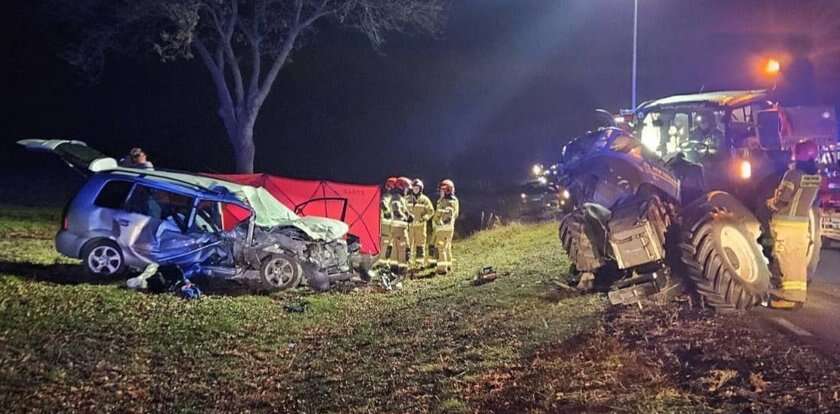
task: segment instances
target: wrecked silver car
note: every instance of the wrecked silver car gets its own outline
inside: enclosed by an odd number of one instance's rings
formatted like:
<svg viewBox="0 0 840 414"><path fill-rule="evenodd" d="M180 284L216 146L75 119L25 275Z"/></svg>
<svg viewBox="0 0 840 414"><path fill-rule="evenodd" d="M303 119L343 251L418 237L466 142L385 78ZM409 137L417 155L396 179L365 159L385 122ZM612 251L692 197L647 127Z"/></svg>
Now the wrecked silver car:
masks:
<svg viewBox="0 0 840 414"><path fill-rule="evenodd" d="M86 270L94 276L112 276L143 269L150 264L172 264L189 267L201 274L232 279L256 277L274 289L292 288L304 281L315 290L328 290L333 282L352 279L355 275L368 279L360 253L359 239L349 233L347 223L323 217L300 217L262 188L242 185L196 174L119 167L114 160L78 141L56 140L24 140L17 142L31 150L52 152L89 178L63 211L62 226L56 236L56 249L63 255L81 259Z"/></svg>

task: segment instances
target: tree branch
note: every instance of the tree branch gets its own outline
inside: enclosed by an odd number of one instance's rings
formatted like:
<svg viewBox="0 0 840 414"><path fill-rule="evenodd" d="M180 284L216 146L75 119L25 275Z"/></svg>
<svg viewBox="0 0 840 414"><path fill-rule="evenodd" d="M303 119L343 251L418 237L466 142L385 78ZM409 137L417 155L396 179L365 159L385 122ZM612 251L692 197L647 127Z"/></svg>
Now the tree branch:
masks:
<svg viewBox="0 0 840 414"><path fill-rule="evenodd" d="M248 81L248 92L247 97L249 101L257 96L261 67L261 59L262 55L260 50L262 37L259 33L259 19L264 10L258 10L259 5L263 3L254 0L254 8L253 12L252 23L250 27L246 26L240 18L239 22L240 30L243 32L250 46L252 65L250 77Z"/></svg>
<svg viewBox="0 0 840 414"><path fill-rule="evenodd" d="M280 52L275 58L259 89L255 103L255 105L258 109L262 104L270 91L273 84L280 70L284 65L293 48L299 34L297 26L289 31Z"/></svg>
<svg viewBox="0 0 840 414"><path fill-rule="evenodd" d="M220 117L222 118L226 128L231 136L235 129L235 125L229 125L228 117L230 117L230 121L237 122L236 115L228 86L225 79L223 71L214 61L203 41L199 38L195 38L194 43L196 50L210 73L216 89L218 98L220 102ZM223 114L226 110L228 114Z"/></svg>
<svg viewBox="0 0 840 414"><path fill-rule="evenodd" d="M295 19L292 26L288 32L280 52L275 58L268 72L259 89L256 102L256 106L258 109L267 96L279 72L285 64L301 32L313 24L320 18L332 13L334 11L326 8L331 0L323 0L306 20L301 22L303 5L303 0L297 0L297 5L295 13Z"/></svg>
<svg viewBox="0 0 840 414"><path fill-rule="evenodd" d="M238 61L232 46L233 36L239 18L238 7L238 0L231 0L232 8L231 14L223 33L222 43L229 62L230 70L234 80L234 88L236 96L236 100L237 106L241 106L244 99L244 84Z"/></svg>
<svg viewBox="0 0 840 414"><path fill-rule="evenodd" d="M297 21L299 29L303 29L313 24L316 20L329 14L333 13L333 10L325 8L330 0L322 0L321 4L317 7L310 17L302 23L299 22L299 20Z"/></svg>

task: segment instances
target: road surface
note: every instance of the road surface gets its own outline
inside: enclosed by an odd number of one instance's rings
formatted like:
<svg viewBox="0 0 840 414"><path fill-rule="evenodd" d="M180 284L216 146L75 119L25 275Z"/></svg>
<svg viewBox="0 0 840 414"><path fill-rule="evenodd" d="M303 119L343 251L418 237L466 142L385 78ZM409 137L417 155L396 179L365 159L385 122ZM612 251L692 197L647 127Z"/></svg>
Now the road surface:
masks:
<svg viewBox="0 0 840 414"><path fill-rule="evenodd" d="M808 291L808 300L804 307L797 311L788 311L765 309L759 309L756 315L763 324L770 328L777 329L790 335L795 335L804 341L817 346L827 352L835 354L840 351L840 249L823 249L820 264Z"/></svg>

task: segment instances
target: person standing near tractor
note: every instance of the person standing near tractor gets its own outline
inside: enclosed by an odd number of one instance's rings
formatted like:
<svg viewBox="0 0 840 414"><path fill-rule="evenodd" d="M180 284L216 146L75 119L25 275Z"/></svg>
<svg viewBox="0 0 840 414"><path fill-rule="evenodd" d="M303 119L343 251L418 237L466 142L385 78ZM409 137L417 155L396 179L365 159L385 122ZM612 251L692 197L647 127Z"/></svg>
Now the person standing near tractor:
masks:
<svg viewBox="0 0 840 414"><path fill-rule="evenodd" d="M390 177L384 182L380 206L380 216L381 220L380 235L380 258L378 262L386 266L390 265L389 259L393 248L391 234L392 219L393 215L391 211L391 200L395 186L397 181L397 177Z"/></svg>
<svg viewBox="0 0 840 414"><path fill-rule="evenodd" d="M781 275L781 287L771 291L770 307L780 309L796 309L803 305L807 297L807 278L808 268L812 258L808 255L819 255L819 251L812 251L817 243L811 238L820 236L809 228L821 181L816 162L819 147L812 141L803 141L795 145L793 157L794 162L784 175L773 196L767 200L767 206L771 213L770 230L773 240L772 257ZM815 219L813 225L818 225L819 221Z"/></svg>
<svg viewBox="0 0 840 414"><path fill-rule="evenodd" d="M436 259L436 274L447 274L451 269L453 261L452 252L452 241L454 234L454 227L460 211L459 201L455 194L455 189L454 184L450 179L446 179L440 182L439 189L440 194L432 220Z"/></svg>
<svg viewBox="0 0 840 414"><path fill-rule="evenodd" d="M410 179L406 177L399 177L396 181L395 187L390 200L391 222L391 238L392 248L389 257L391 268L398 274L403 274L408 270L409 258L409 247L408 243L409 231L409 224L413 221L413 217L408 207L407 197L412 183Z"/></svg>
<svg viewBox="0 0 840 414"><path fill-rule="evenodd" d="M410 261L410 268L415 269L419 266L421 268L426 266L427 235L428 222L433 217L435 210L434 206L430 198L423 193L424 187L424 183L419 179L415 179L412 183L411 192L408 197L408 207L414 219L409 226L409 242L411 258Z"/></svg>

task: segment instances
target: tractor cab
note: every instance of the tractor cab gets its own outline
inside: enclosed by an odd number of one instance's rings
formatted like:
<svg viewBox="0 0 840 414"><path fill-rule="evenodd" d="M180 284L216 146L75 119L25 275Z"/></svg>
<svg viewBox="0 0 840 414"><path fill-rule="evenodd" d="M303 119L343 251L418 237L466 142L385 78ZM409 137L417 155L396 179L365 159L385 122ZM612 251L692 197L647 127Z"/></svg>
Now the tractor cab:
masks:
<svg viewBox="0 0 840 414"><path fill-rule="evenodd" d="M704 181L709 189L732 190L773 170L785 166L779 145L765 146L760 142L757 120L759 114L774 108L765 91L728 91L674 96L644 103L637 108L634 132L645 146L668 161L678 156L686 161L703 167Z"/></svg>

